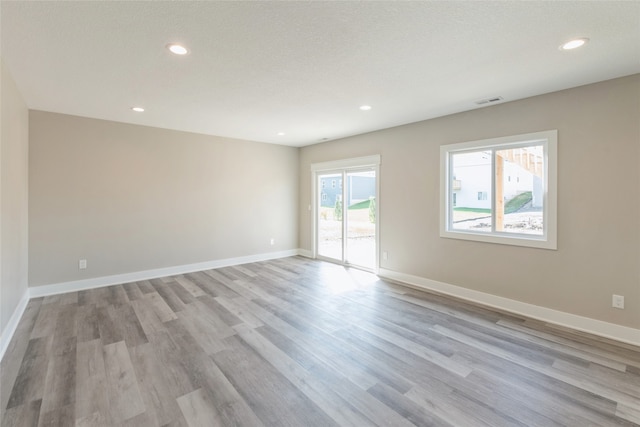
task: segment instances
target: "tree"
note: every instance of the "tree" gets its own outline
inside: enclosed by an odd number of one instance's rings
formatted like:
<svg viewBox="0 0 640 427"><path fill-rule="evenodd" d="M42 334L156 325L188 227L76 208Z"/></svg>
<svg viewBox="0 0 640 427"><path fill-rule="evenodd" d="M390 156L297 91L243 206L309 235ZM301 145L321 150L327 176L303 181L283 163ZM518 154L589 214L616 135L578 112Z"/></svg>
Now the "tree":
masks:
<svg viewBox="0 0 640 427"><path fill-rule="evenodd" d="M369 199L369 218L370 222L375 224L376 222L376 205L375 196L370 196Z"/></svg>
<svg viewBox="0 0 640 427"><path fill-rule="evenodd" d="M342 201L340 197L341 196L336 196L336 200L334 210L334 219L340 221L342 221L343 211Z"/></svg>

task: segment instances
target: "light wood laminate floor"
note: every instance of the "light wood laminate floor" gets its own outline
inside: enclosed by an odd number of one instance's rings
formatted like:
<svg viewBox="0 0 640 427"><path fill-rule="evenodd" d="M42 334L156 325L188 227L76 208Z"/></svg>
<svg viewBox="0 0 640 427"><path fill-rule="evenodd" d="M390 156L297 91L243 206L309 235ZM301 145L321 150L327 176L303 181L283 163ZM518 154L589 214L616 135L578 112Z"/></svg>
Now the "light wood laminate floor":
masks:
<svg viewBox="0 0 640 427"><path fill-rule="evenodd" d="M30 301L1 365L1 390L2 426L325 426L628 426L640 424L640 349L634 347L493 311L453 299L384 282L368 273L310 259L294 257L34 299Z"/></svg>

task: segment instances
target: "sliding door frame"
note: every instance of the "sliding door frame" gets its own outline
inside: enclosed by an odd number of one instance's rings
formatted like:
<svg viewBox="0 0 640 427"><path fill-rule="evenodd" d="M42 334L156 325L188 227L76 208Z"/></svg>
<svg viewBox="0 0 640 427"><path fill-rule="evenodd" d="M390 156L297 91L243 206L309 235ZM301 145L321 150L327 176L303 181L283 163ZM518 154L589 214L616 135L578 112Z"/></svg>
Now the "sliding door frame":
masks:
<svg viewBox="0 0 640 427"><path fill-rule="evenodd" d="M312 201L311 208L312 219L311 223L312 229L312 258L316 259L320 258L334 263L336 260L327 257L323 257L318 254L318 210L320 204L318 190L318 177L323 174L336 173L342 174L343 184L343 196L345 192L347 184L345 179L347 173L365 170L374 170L376 178L376 202L375 207L376 211L375 236L375 265L373 269L374 273L378 273L379 265L380 244L379 246L380 226L380 155L369 156L331 161L311 164L311 179L312 183L311 188ZM343 203L342 240L342 258L339 262L343 265L366 269L365 267L345 262L345 249L347 244L346 225L345 217L347 208Z"/></svg>

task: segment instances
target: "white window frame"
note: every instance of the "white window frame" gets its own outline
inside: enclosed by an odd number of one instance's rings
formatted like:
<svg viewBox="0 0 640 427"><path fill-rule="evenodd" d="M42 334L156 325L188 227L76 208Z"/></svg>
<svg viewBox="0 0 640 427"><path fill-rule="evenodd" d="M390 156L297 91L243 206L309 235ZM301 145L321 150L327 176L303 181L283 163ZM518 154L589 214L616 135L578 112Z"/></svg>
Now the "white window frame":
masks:
<svg viewBox="0 0 640 427"><path fill-rule="evenodd" d="M557 250L557 130L546 131L517 135L440 146L440 237L468 240L482 242L512 245ZM468 230L457 230L452 227L451 208L453 190L451 185L452 161L452 154L468 151L477 151L483 149L505 149L521 147L532 145L543 145L544 163L543 235L534 235L495 231L491 232L476 232ZM495 200L493 188L495 187L495 162L492 162L492 223L495 224Z"/></svg>
<svg viewBox="0 0 640 427"><path fill-rule="evenodd" d="M317 211L319 203L317 192L317 182L319 174L335 172L340 172L344 173L353 170L370 168L375 171L376 179L376 202L375 206L376 224L376 234L375 238L376 256L374 273L378 274L379 265L381 222L380 206L382 206L382 198L380 192L381 175L380 174L381 156L379 154L369 156L324 162L311 164L311 208L312 258L319 258L317 240ZM343 235L347 235L346 234L343 228Z"/></svg>

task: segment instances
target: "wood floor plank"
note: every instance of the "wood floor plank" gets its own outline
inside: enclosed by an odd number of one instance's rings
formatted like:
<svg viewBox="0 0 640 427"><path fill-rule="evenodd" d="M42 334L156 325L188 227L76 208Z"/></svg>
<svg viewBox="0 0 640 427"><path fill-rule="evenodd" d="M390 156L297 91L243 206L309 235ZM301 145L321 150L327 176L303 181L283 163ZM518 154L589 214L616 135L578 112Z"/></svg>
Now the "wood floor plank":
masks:
<svg viewBox="0 0 640 427"><path fill-rule="evenodd" d="M615 415L620 418L628 421L637 425L640 425L640 410L636 407L632 407L625 404L618 404Z"/></svg>
<svg viewBox="0 0 640 427"><path fill-rule="evenodd" d="M150 335L150 343L154 354L164 373L169 388L172 394L179 396L186 394L199 387L193 384L188 372L185 368L184 364L185 354L189 349L183 347L176 343L177 337L171 335L171 329L165 328L166 329Z"/></svg>
<svg viewBox="0 0 640 427"><path fill-rule="evenodd" d="M305 396L297 391L295 386L288 381L269 364L255 353L249 346L235 336L226 338L232 349L218 353L212 356L216 364L242 396L265 425L294 426L319 426L328 427L338 425Z"/></svg>
<svg viewBox="0 0 640 427"><path fill-rule="evenodd" d="M61 294L59 304L61 305L74 304L78 304L78 293L76 292L68 292L70 293Z"/></svg>
<svg viewBox="0 0 640 427"><path fill-rule="evenodd" d="M77 338L74 336L65 338L61 336L53 345L54 350L52 356L50 357L47 371L41 411L46 413L69 405L74 410L75 398L76 374L76 360Z"/></svg>
<svg viewBox="0 0 640 427"><path fill-rule="evenodd" d="M54 341L61 340L68 337L76 337L78 333L78 326L77 322L78 306L76 303L62 305L62 300L60 300L61 308L57 317L54 335Z"/></svg>
<svg viewBox="0 0 640 427"><path fill-rule="evenodd" d="M131 304L121 304L123 305L111 306L108 307L109 315L129 349L138 345L147 343L148 339L136 314Z"/></svg>
<svg viewBox="0 0 640 427"><path fill-rule="evenodd" d="M249 269L241 265L237 265L235 266L231 266L230 268L243 274L248 277L258 277L258 275Z"/></svg>
<svg viewBox="0 0 640 427"><path fill-rule="evenodd" d="M163 299L167 305L174 313L185 309L185 305L183 301L178 297L170 285L170 284L163 281L159 279L152 279L151 282L154 287L156 291Z"/></svg>
<svg viewBox="0 0 640 427"><path fill-rule="evenodd" d="M426 388L420 386L416 386L404 394L414 402L445 421L454 426L477 426L492 427L500 425L520 425L515 420L510 423L497 415L491 409L472 401L458 399L452 394L434 392Z"/></svg>
<svg viewBox="0 0 640 427"><path fill-rule="evenodd" d="M475 426L604 426L640 426L640 348L491 309L464 301L380 280L372 274L301 257L290 257L31 299L0 364L0 421L3 427L58 425L139 427L230 426Z"/></svg>
<svg viewBox="0 0 640 427"><path fill-rule="evenodd" d="M141 394L143 397L147 422L157 425L166 425L179 419L179 413L180 409L176 402L176 398L180 396L181 390L172 383L169 376L167 376L165 367L158 358L154 357L154 351L153 347L150 343L146 343L130 348L130 356L132 364L134 368Z"/></svg>
<svg viewBox="0 0 640 427"><path fill-rule="evenodd" d="M114 421L119 422L127 420L145 411L145 406L139 388L136 376L130 358L128 350L124 341L120 341L115 343L104 345L103 349L107 388L112 417Z"/></svg>
<svg viewBox="0 0 640 427"><path fill-rule="evenodd" d="M190 310L188 315L197 321L204 323L208 332L220 338L224 338L236 334L232 326L239 323L239 319L234 316L230 321L231 325L225 321L223 313L228 310L219 310L224 308L218 304L213 306L221 309L215 310L211 310L210 306L205 303L203 299L199 299L193 303L192 310Z"/></svg>
<svg viewBox="0 0 640 427"><path fill-rule="evenodd" d="M92 341L100 338L100 330L98 314L95 304L87 304L79 306L76 317L77 321L77 334L78 342Z"/></svg>
<svg viewBox="0 0 640 427"><path fill-rule="evenodd" d="M355 427L373 425L366 417L350 405L348 401L343 399L328 386L314 376L303 367L298 364L285 353L258 332L245 325L238 325L234 327L242 339L292 383L306 396L335 421L338 425Z"/></svg>
<svg viewBox="0 0 640 427"><path fill-rule="evenodd" d="M75 423L75 427L108 427L109 425L100 412L95 412L95 413L76 419Z"/></svg>
<svg viewBox="0 0 640 427"><path fill-rule="evenodd" d="M178 398L177 402L189 427L200 427L221 426L225 425L222 419L211 399L204 390L200 388L192 392Z"/></svg>
<svg viewBox="0 0 640 427"><path fill-rule="evenodd" d="M358 327L384 340L412 353L449 371L462 377L465 377L471 373L472 369L435 351L386 330L373 324L359 324Z"/></svg>
<svg viewBox="0 0 640 427"><path fill-rule="evenodd" d="M529 337L539 338L546 342L557 344L567 352L573 353L576 349L581 354L591 355L599 359L592 360L597 363L603 361L610 361L617 364L612 366L605 362L601 363L605 366L615 367L620 365L627 366L633 366L640 369L640 359L626 357L620 353L604 350L594 346L590 346L581 342L536 329L509 321L505 320L499 320L496 324L521 332ZM589 360L585 356L585 360Z"/></svg>
<svg viewBox="0 0 640 427"><path fill-rule="evenodd" d="M127 295L127 300L132 301L142 298L144 294L142 292L136 282L131 282L129 283L123 284L123 287Z"/></svg>
<svg viewBox="0 0 640 427"><path fill-rule="evenodd" d="M131 301L131 306L135 313L144 333L148 340L155 334L164 332L165 327L161 318L158 310L151 298L144 297L140 299ZM172 312L172 319L178 318Z"/></svg>
<svg viewBox="0 0 640 427"><path fill-rule="evenodd" d="M48 337L52 336L55 330L59 311L58 305L54 303L45 305L43 302L36 321L30 336L31 338Z"/></svg>
<svg viewBox="0 0 640 427"><path fill-rule="evenodd" d="M113 306L103 305L96 307L96 313L97 319L96 319L103 345L107 345L122 341L124 339L121 331L117 324L117 320L113 311Z"/></svg>
<svg viewBox="0 0 640 427"><path fill-rule="evenodd" d="M234 290L234 286L233 281L220 273L216 270L204 270L206 271L187 274L186 277L188 278L198 285L204 291L214 297L220 296L228 298L235 298L240 296L240 294Z"/></svg>
<svg viewBox="0 0 640 427"><path fill-rule="evenodd" d="M240 319L223 306L212 297L209 295L203 295L205 296L198 297L198 301L206 306L209 313L214 313L218 317L223 320L224 323L229 326L233 326L237 324L242 323L242 320ZM197 308L200 306L196 303L193 308Z"/></svg>
<svg viewBox="0 0 640 427"><path fill-rule="evenodd" d="M283 351L291 358L310 372L319 377L324 377L324 372L335 372L344 377L356 386L363 390L367 390L378 382L380 378L369 372L366 364L356 356L351 357L349 350L341 346L331 346L311 341L305 339L288 328L289 332L280 333L281 329L276 330L275 327L271 327L272 321L265 326L258 328L261 334L268 338L272 343Z"/></svg>
<svg viewBox="0 0 640 427"><path fill-rule="evenodd" d="M262 423L253 410L210 356L200 349L196 341L183 326L181 321L177 320L166 323L172 338L182 350L179 363L183 370L185 376L192 386L191 391L201 388L207 391L216 407L216 411L224 421L224 425L261 426ZM231 349L231 343L225 343L226 348Z"/></svg>
<svg viewBox="0 0 640 427"><path fill-rule="evenodd" d="M5 426L14 426L37 427L39 422L42 399L36 399L38 400L33 400L28 403L23 404L6 409L3 414L2 418L0 418L0 425Z"/></svg>
<svg viewBox="0 0 640 427"><path fill-rule="evenodd" d="M42 298L36 298L29 301L21 320L17 327L13 338L6 349L4 357L0 364L0 411L5 408L12 393L13 388L30 341L29 337L34 326L43 300ZM0 422L2 417L0 415Z"/></svg>
<svg viewBox="0 0 640 427"><path fill-rule="evenodd" d="M418 404L414 401L401 394L392 388L381 383L377 383L367 391L373 396L415 425L420 427L433 426L437 426L446 427L455 425L446 421L435 413L431 412L429 408Z"/></svg>
<svg viewBox="0 0 640 427"><path fill-rule="evenodd" d="M44 392L44 388L48 366L52 343L52 335L46 337L34 338L30 340L7 404L6 408L9 408L27 403L33 400L42 399Z"/></svg>
<svg viewBox="0 0 640 427"><path fill-rule="evenodd" d="M104 289L107 291L107 297L106 301L108 305L116 305L127 304L129 300L128 300L126 292L122 285L112 285L114 286L109 286Z"/></svg>
<svg viewBox="0 0 640 427"><path fill-rule="evenodd" d="M243 297L248 300L259 298L269 300L274 297L270 294L261 288L260 284L253 284L252 281L253 279L246 280L238 279L233 281L235 288L235 292Z"/></svg>
<svg viewBox="0 0 640 427"><path fill-rule="evenodd" d="M104 307L108 305L113 303L114 297L118 297L107 287L100 287L98 288L90 289L88 290L78 291L78 304L81 306L85 305L94 304L98 307Z"/></svg>
<svg viewBox="0 0 640 427"><path fill-rule="evenodd" d="M75 410L76 422L82 425L95 421L98 424L111 425L111 415L108 392L107 394L107 383L106 370L104 362L104 355L102 342L99 338L91 341L77 342L76 367L76 383Z"/></svg>
<svg viewBox="0 0 640 427"><path fill-rule="evenodd" d="M536 371L508 361L491 354L465 350L457 353L454 357L463 359L475 368L476 375L487 375L490 384L499 389L515 396L524 396L537 411L545 407L545 412L554 413L552 418L559 421L568 416L576 422L581 419L587 418L589 422L582 422L583 425L626 425L613 417L616 407L616 403L609 400L553 378L539 375Z"/></svg>
<svg viewBox="0 0 640 427"><path fill-rule="evenodd" d="M159 319L164 322L177 319L176 315L169 305L168 306L166 302L157 292L153 292L145 295L144 299L151 302L151 306Z"/></svg>
<svg viewBox="0 0 640 427"><path fill-rule="evenodd" d="M611 387L601 386L587 378L579 379L555 370L550 366L544 364L533 362L516 354L514 354L492 345L483 343L478 340L467 335L463 335L450 329L441 326L437 326L433 329L452 338L473 346L477 349L498 355L506 360L513 362L537 371L543 374L583 389L587 391L604 397L611 400L628 406L631 408L640 408L640 395L629 395Z"/></svg>
<svg viewBox="0 0 640 427"><path fill-rule="evenodd" d="M173 281L167 282L168 286L173 292L181 301L184 304L191 304L196 300L197 296L195 296L190 292L180 283L176 280L171 280ZM204 294L204 292L201 293Z"/></svg>
<svg viewBox="0 0 640 427"><path fill-rule="evenodd" d="M336 372L341 372L351 382L366 390L377 382L382 381L401 391L409 390L413 386L412 382L388 369L367 351L363 351L347 340L338 339L321 331L309 334L309 327L298 328L294 326L298 323L288 320L288 313L283 313L272 307L276 314L266 322L292 342L285 344L288 348L293 348L302 355L299 357L309 357L301 347L313 349L313 357L320 359L320 365ZM275 342L283 342L272 333L270 338Z"/></svg>
<svg viewBox="0 0 640 427"><path fill-rule="evenodd" d="M136 283L143 294L147 294L156 292L155 288L153 286L149 280L144 280L136 282Z"/></svg>
<svg viewBox="0 0 640 427"><path fill-rule="evenodd" d="M613 372L608 372L603 369L594 368L591 364L583 365L569 362L559 359L552 364L553 368L563 373L578 377L582 376L587 377L594 383L604 387L615 388L619 391L627 394L632 395L640 389L640 378L636 379L632 376L625 373Z"/></svg>
<svg viewBox="0 0 640 427"><path fill-rule="evenodd" d="M203 290L190 280L186 277L182 276L180 277L176 277L175 280L189 292L192 296L196 298L207 294Z"/></svg>
<svg viewBox="0 0 640 427"><path fill-rule="evenodd" d="M264 324L255 316L250 312L246 310L242 307L242 301L241 297L230 299L223 297L216 297L215 300L221 305L231 312L235 316L240 319L246 324L252 327L258 327Z"/></svg>
<svg viewBox="0 0 640 427"><path fill-rule="evenodd" d="M219 319L217 319L213 316L204 314L202 310L197 311L181 312L179 318L183 325L188 331L197 341L199 346L208 354L213 354L229 348L224 341L225 338L235 334L235 331Z"/></svg>
<svg viewBox="0 0 640 427"><path fill-rule="evenodd" d="M60 299L62 294L57 294L55 295L51 295L45 296L43 301L43 305L54 304L59 304Z"/></svg>
<svg viewBox="0 0 640 427"><path fill-rule="evenodd" d="M74 425L75 421L74 414L74 405L70 404L47 412L41 412L38 423L38 427L58 426L60 427Z"/></svg>

